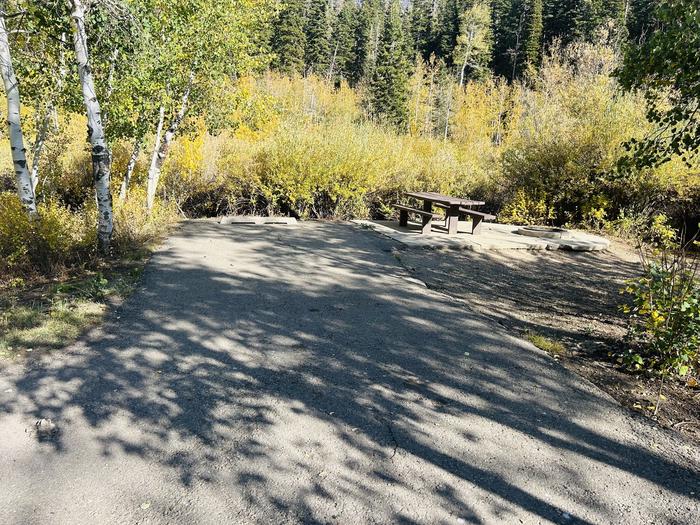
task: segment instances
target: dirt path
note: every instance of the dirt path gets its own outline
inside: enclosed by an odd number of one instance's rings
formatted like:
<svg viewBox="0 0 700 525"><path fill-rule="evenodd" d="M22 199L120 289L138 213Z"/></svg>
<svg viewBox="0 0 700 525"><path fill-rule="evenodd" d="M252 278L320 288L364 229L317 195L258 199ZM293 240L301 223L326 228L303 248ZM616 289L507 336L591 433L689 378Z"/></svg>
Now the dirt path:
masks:
<svg viewBox="0 0 700 525"><path fill-rule="evenodd" d="M416 249L400 249L398 257L409 271L433 288L459 298L505 327L525 337L529 334L538 334L563 344L565 351L556 356L565 366L593 382L628 408L653 419L665 427L676 429L700 446L700 390L688 388L682 383L666 383L658 414L653 416L659 389L659 380L641 375L632 375L618 369L610 355L620 351L626 331L626 320L618 308L624 298L619 294L626 280L640 275L639 257L623 245L614 242L610 251L589 253L512 250L487 252L447 251L438 252Z"/></svg>
<svg viewBox="0 0 700 525"><path fill-rule="evenodd" d="M111 322L79 344L37 362L6 367L0 374L0 524L40 523L520 523L693 523L700 503L698 453L673 435L634 417L603 393L491 320L410 278L392 254L396 246L375 234L344 225L304 224L293 227L238 227L191 221L173 236L147 267L142 286L115 314ZM58 427L38 432L34 422L49 417Z"/></svg>

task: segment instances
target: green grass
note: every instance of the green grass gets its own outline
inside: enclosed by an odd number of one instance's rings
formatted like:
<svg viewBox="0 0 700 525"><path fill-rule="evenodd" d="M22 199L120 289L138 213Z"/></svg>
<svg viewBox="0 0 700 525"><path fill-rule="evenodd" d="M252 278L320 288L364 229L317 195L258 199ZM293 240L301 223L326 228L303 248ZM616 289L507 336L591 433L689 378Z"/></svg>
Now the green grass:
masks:
<svg viewBox="0 0 700 525"><path fill-rule="evenodd" d="M106 272L86 272L79 276L60 281L31 286L26 285L0 290L0 359L10 359L64 347L74 341L90 328L100 323L107 312L110 304L126 297L132 292L141 275L143 263L132 264Z"/></svg>
<svg viewBox="0 0 700 525"><path fill-rule="evenodd" d="M535 333L531 333L527 335L527 339L538 348L552 355L562 355L566 353L566 350L564 346L561 342L553 340L545 336Z"/></svg>

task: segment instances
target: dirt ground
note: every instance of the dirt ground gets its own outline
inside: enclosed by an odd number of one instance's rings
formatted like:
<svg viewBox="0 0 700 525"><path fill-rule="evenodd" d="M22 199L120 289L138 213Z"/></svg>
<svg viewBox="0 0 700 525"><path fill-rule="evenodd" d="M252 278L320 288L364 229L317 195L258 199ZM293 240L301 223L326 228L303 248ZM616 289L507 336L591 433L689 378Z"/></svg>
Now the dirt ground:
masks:
<svg viewBox="0 0 700 525"><path fill-rule="evenodd" d="M619 293L626 279L636 276L640 270L637 255L625 245L614 242L608 252L588 253L514 250L485 252L407 249L395 253L405 267L430 287L465 301L471 307L489 316L502 325L523 335L537 334L563 344L565 351L555 356L563 365L591 381L625 406L667 428L675 429L695 443L700 444L700 388L688 386L694 382L667 382L663 388L658 411L653 414L659 394L659 380L645 375L626 372L615 361L614 354L622 348L626 325L618 306L625 298Z"/></svg>

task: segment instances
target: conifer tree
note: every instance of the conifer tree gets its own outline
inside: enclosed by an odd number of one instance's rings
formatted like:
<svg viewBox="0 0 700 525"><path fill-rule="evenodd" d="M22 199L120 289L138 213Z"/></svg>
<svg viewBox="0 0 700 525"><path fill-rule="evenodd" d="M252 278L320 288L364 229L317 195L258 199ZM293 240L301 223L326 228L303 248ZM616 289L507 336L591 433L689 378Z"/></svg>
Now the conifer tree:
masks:
<svg viewBox="0 0 700 525"><path fill-rule="evenodd" d="M287 0L280 12L272 39L272 49L275 55L273 67L282 73L290 75L304 73L304 55L306 39L304 28L303 10L304 10L303 0Z"/></svg>
<svg viewBox="0 0 700 525"><path fill-rule="evenodd" d="M374 70L374 66L377 60L377 55L379 47L383 20L382 0L363 0L357 18L355 47L354 58L355 62L352 68L352 75L351 80L355 85L364 79L370 79Z"/></svg>
<svg viewBox="0 0 700 525"><path fill-rule="evenodd" d="M437 55L444 60L450 67L452 60L453 51L456 46L460 27L460 15L465 10L464 0L443 0L440 6L434 30L434 36Z"/></svg>
<svg viewBox="0 0 700 525"><path fill-rule="evenodd" d="M491 0L491 10L493 34L493 43L492 66L495 73L509 78L512 76L512 71L513 55L517 52L515 47L518 47L517 36L519 28L521 14L517 8L518 0Z"/></svg>
<svg viewBox="0 0 700 525"><path fill-rule="evenodd" d="M408 118L408 110L407 105L409 92L408 85L408 67L404 51L401 17L401 11L400 0L393 0L387 8L382 35L380 42L376 64L369 85L367 104L371 115L383 121L400 129L405 129Z"/></svg>
<svg viewBox="0 0 700 525"><path fill-rule="evenodd" d="M535 68L539 67L542 46L543 26L543 0L527 0L525 8L527 9L527 20L523 59L525 69Z"/></svg>
<svg viewBox="0 0 700 525"><path fill-rule="evenodd" d="M330 19L331 13L329 0L313 0L309 4L306 20L305 33L306 37L305 58L306 68L320 74L325 74L328 68L330 61L332 52L330 44Z"/></svg>
<svg viewBox="0 0 700 525"><path fill-rule="evenodd" d="M355 55L356 51L355 39L356 37L358 17L358 9L355 0L345 0L335 21L331 46L336 50L335 69L339 78L352 82L354 78L353 69L356 59Z"/></svg>
<svg viewBox="0 0 700 525"><path fill-rule="evenodd" d="M433 41L431 15L434 0L414 0L411 4L410 12L411 22L411 39L413 43L414 52L420 54L423 59L427 60L431 54L435 51Z"/></svg>

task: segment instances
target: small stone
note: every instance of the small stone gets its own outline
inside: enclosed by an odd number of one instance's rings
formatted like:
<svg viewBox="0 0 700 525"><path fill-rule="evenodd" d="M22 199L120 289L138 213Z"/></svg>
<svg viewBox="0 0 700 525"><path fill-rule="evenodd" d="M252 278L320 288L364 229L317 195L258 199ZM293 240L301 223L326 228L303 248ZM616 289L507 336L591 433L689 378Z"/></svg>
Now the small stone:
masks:
<svg viewBox="0 0 700 525"><path fill-rule="evenodd" d="M37 435L42 438L53 436L57 432L58 428L56 424L49 418L45 418L38 420L35 424Z"/></svg>
<svg viewBox="0 0 700 525"><path fill-rule="evenodd" d="M149 501L145 501L147 502L142 503L140 507L143 510L148 510L151 506L151 502Z"/></svg>

